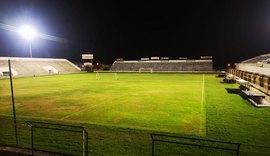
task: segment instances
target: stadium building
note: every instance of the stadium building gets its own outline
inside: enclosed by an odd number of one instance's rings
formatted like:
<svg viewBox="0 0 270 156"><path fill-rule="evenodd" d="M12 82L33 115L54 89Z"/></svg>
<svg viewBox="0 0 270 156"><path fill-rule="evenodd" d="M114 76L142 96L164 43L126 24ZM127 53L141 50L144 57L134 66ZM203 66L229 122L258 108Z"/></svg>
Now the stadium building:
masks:
<svg viewBox="0 0 270 156"><path fill-rule="evenodd" d="M236 67L235 69L230 69L229 72L234 75L247 81L250 82L251 85L267 94L270 94L270 54L265 54L246 60L245 60L239 63L235 63Z"/></svg>

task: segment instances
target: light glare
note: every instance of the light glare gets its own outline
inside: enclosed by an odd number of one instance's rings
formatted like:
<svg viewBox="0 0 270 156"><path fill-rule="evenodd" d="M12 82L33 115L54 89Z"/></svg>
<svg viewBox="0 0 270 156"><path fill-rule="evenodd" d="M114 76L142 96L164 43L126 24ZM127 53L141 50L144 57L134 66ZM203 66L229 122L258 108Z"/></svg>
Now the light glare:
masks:
<svg viewBox="0 0 270 156"><path fill-rule="evenodd" d="M32 27L25 25L26 26L22 26L20 30L21 35L26 39L29 40L31 40L35 37L36 33L36 32Z"/></svg>

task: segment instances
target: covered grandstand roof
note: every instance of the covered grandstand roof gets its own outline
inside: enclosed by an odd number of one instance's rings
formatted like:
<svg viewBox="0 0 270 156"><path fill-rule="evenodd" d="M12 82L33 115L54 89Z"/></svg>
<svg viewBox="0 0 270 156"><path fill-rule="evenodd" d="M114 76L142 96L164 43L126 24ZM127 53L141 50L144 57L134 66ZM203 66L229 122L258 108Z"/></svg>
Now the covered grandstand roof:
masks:
<svg viewBox="0 0 270 156"><path fill-rule="evenodd" d="M241 63L252 63L265 62L269 62L270 64L270 54L262 54L264 55L260 55L247 60L242 61Z"/></svg>

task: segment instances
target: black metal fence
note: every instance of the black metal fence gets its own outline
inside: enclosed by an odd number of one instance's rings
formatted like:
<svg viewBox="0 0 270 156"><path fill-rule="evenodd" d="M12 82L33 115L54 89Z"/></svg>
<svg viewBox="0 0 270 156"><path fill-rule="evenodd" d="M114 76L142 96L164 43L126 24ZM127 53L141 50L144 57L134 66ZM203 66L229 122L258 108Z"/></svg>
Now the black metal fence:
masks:
<svg viewBox="0 0 270 156"><path fill-rule="evenodd" d="M77 155L88 156L88 132L84 129L85 128L80 126L66 125L54 123L49 123L34 121L25 121L28 126L30 126L31 130L31 146L32 154L33 156L35 150L52 152L55 153L67 155Z"/></svg>
<svg viewBox="0 0 270 156"><path fill-rule="evenodd" d="M157 144L157 143L161 143L162 148L160 148L164 151L160 151L161 155L164 155L166 152L166 155L235 155L239 156L240 152L240 144L238 143L227 142L211 140L207 139L196 138L184 137L176 136L161 134L150 134L152 142L152 156L157 155L159 155ZM171 145L171 147L163 148L167 146L164 144ZM187 148L190 147L190 149ZM163 150L165 149L166 151Z"/></svg>
<svg viewBox="0 0 270 156"><path fill-rule="evenodd" d="M161 134L151 134L146 132L144 133L132 130L103 127L87 125L84 129L91 131L91 135L88 136L87 131L83 132L83 127L77 126L68 126L76 123L66 123L69 125L63 125L46 121L39 122L29 122L33 127L29 125L22 119L17 119L18 135L18 146L16 146L16 138L14 134L14 125L12 117L6 117L0 116L0 144L3 145L33 150L33 154L38 155L42 151L65 155L85 155L89 154L94 155L155 155L202 155L213 156L220 155L225 156L229 155L252 156L270 156L270 147L255 145L248 145L235 143L196 138L173 136Z"/></svg>

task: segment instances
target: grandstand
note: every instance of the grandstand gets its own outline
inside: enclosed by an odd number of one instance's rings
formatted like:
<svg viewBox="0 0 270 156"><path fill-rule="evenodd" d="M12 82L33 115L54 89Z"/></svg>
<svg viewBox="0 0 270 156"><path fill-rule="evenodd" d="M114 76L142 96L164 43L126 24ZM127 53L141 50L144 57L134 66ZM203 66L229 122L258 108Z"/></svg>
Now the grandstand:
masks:
<svg viewBox="0 0 270 156"><path fill-rule="evenodd" d="M80 72L80 68L79 68L69 61L65 59L58 59L38 58L31 58L11 57L0 57L0 77L7 76L9 75L8 60L9 58L11 62L11 68L13 76L37 76L55 74L60 74L73 73Z"/></svg>
<svg viewBox="0 0 270 156"><path fill-rule="evenodd" d="M252 59L245 60L239 63L235 63L236 67L235 69L230 69L229 72L236 76L245 80L251 83L253 86L267 94L270 94L270 54L265 54L256 57L250 58Z"/></svg>
<svg viewBox="0 0 270 156"><path fill-rule="evenodd" d="M236 69L243 71L254 73L263 74L261 75L266 75L270 76L270 54L266 54L262 55L246 60L236 64Z"/></svg>
<svg viewBox="0 0 270 156"><path fill-rule="evenodd" d="M195 60L130 60L128 61L116 60L113 64L110 70L113 71L120 71L127 72L131 71L136 72L166 72L166 71L170 72L191 71L212 71L213 69L212 59L199 59Z"/></svg>

